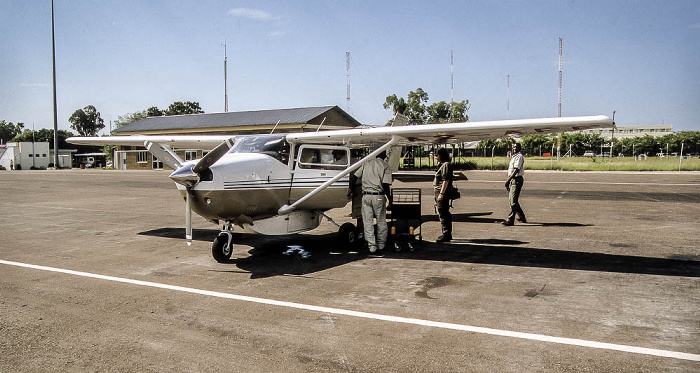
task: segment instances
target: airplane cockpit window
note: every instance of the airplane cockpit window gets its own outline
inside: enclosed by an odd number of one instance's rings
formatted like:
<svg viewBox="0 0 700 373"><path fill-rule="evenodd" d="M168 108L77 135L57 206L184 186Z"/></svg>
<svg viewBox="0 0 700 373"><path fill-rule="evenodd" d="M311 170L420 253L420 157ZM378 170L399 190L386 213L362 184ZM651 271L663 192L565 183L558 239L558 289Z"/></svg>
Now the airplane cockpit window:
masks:
<svg viewBox="0 0 700 373"><path fill-rule="evenodd" d="M235 137L234 144L228 153L259 153L266 154L287 165L289 158L290 146L284 135L251 135L249 136L239 136Z"/></svg>

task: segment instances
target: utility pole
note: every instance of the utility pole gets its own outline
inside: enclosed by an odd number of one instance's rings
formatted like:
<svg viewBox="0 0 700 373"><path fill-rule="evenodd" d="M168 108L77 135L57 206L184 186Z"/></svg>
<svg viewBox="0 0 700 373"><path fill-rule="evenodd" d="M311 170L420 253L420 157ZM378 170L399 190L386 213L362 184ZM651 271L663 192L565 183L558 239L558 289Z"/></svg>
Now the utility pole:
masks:
<svg viewBox="0 0 700 373"><path fill-rule="evenodd" d="M55 42L55 36L54 13L54 4L52 0L51 4L52 10L52 48L53 82L53 103L54 125L54 166L57 170L59 168L58 143L58 137L57 110L56 87L56 65Z"/></svg>
<svg viewBox="0 0 700 373"><path fill-rule="evenodd" d="M224 46L225 51L224 66L224 112L228 112L228 106L227 85L227 46L225 41L225 43L221 45Z"/></svg>
<svg viewBox="0 0 700 373"><path fill-rule="evenodd" d="M346 50L346 64L347 84L347 89L346 108L349 112L350 110L350 52Z"/></svg>

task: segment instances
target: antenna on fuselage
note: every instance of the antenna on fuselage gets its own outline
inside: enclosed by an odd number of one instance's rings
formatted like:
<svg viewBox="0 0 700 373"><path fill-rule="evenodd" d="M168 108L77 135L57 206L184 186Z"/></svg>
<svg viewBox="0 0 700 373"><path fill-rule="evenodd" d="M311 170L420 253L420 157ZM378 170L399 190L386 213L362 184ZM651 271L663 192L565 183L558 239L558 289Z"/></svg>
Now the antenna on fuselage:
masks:
<svg viewBox="0 0 700 373"><path fill-rule="evenodd" d="M281 120L278 120L278 121L273 128L270 133L271 135L277 127Z"/></svg>
<svg viewBox="0 0 700 373"><path fill-rule="evenodd" d="M322 121L317 128L316 132L318 132L325 121L327 117L324 117Z"/></svg>

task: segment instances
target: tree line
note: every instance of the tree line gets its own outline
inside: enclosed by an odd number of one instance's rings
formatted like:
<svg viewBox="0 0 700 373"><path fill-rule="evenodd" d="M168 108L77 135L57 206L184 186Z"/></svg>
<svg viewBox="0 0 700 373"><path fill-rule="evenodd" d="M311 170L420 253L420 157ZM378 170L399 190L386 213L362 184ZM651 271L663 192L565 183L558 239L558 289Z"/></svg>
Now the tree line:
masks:
<svg viewBox="0 0 700 373"><path fill-rule="evenodd" d="M170 104L168 108L162 110L155 106L139 112L126 114L118 117L115 123L115 129L138 120L154 116L165 116L189 114L199 114L204 113L198 102L187 101L183 102L177 101ZM42 128L36 131L27 128L20 122L15 124L4 120L0 120L0 143L15 142L48 141L53 149L53 129ZM100 113L93 105L88 105L82 109L77 109L69 118L70 128L76 131L81 136L96 136L105 126ZM74 145L68 144L65 140L69 137L75 136L74 132L59 129L58 136L59 148L70 149L76 149Z"/></svg>
<svg viewBox="0 0 700 373"><path fill-rule="evenodd" d="M596 154L609 153L614 156L634 156L644 154L648 156L654 156L659 153L680 153L683 145L683 154L700 154L700 131L684 131L657 137L648 135L629 138L623 138L613 140L604 138L598 134L586 133L561 133L561 140L560 155L564 155L570 151L572 156L582 156L588 149ZM554 134L548 135L537 135L523 136L520 140L523 154L527 156L540 156L545 153L552 153L556 155L559 134ZM492 150L495 156L504 156L508 154L515 139L507 137L481 141L477 147L477 156L492 156Z"/></svg>

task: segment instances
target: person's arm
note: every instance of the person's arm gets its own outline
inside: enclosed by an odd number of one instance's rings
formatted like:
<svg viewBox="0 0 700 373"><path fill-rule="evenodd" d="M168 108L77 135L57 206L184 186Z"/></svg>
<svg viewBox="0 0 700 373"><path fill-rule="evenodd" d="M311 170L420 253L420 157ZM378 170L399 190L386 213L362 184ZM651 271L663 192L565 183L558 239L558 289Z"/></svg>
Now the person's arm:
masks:
<svg viewBox="0 0 700 373"><path fill-rule="evenodd" d="M448 181L447 180L443 180L438 197L437 196L437 201L442 201L447 190L448 185Z"/></svg>

